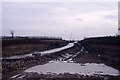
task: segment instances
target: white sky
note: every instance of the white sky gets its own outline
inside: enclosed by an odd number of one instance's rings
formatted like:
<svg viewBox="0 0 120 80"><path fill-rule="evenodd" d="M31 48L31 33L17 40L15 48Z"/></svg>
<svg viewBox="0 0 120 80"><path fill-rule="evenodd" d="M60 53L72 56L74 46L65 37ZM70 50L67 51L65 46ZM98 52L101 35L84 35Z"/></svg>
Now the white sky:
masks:
<svg viewBox="0 0 120 80"><path fill-rule="evenodd" d="M4 2L118 2L120 0L1 0Z"/></svg>
<svg viewBox="0 0 120 80"><path fill-rule="evenodd" d="M116 35L118 28L118 3L116 2L30 2L32 3L26 2L4 2L2 8L2 31L2 35L10 35L10 30L14 30L15 31L15 35L19 36L20 35L29 36L33 35L38 36L55 36L62 37L65 39L69 39L72 32L72 39L81 39L85 37L96 36L97 36Z"/></svg>

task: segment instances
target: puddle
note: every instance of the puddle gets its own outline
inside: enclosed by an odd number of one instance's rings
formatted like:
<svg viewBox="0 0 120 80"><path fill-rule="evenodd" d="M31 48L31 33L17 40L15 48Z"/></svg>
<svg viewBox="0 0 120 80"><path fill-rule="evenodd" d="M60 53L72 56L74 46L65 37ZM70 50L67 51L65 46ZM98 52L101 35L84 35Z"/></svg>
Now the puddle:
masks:
<svg viewBox="0 0 120 80"><path fill-rule="evenodd" d="M49 50L41 52L40 52L42 56L48 54L55 53L66 49L70 48L74 46L74 43L69 43L69 44L63 47L54 49Z"/></svg>
<svg viewBox="0 0 120 80"><path fill-rule="evenodd" d="M50 61L49 63L42 65L35 66L30 68L24 71L27 72L37 72L39 74L44 73L42 74L52 73L50 74L55 73L57 74L62 73L68 73L73 74L77 73L81 75L97 75L95 74L100 75L110 75L117 76L119 75L119 71L111 67L107 66L104 64L90 63L81 64L77 63L71 63L73 62L68 63L67 61Z"/></svg>

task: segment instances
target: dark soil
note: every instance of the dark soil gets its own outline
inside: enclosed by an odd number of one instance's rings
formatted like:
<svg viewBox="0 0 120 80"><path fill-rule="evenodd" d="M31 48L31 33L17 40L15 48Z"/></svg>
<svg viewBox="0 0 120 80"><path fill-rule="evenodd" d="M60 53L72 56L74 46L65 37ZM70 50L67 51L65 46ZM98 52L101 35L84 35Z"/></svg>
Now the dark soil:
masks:
<svg viewBox="0 0 120 80"><path fill-rule="evenodd" d="M41 65L47 63L52 60L56 60L63 55L68 53L73 55L80 51L82 47L83 46L84 46L84 50L80 53L82 54L77 55L73 60L78 63L104 63L109 66L111 66L119 70L120 70L120 59L119 61L120 55L120 45L116 43L112 42L112 40L115 41L116 41L120 38L115 38L114 36L111 41L111 36L110 38L92 38L83 40L79 42L82 46L75 44L75 46L69 49L67 49L63 51L49 55L34 57L36 58L28 57L23 59L19 59L9 60L3 59L3 79L6 80L6 78L9 79L13 76L20 73L24 73L23 71L28 68L33 66L41 64ZM9 44L10 45L5 44L3 47L3 57L11 56L16 55L27 54L31 52L38 51L42 51L54 48L63 46L67 44L68 43L67 41L57 40L48 40L44 41L40 41L40 42L36 44L36 41L31 42L33 43L25 42L24 44L24 40L21 44L15 42L13 45ZM41 80L39 79L48 80L62 80L66 79L71 80L104 80L104 79L106 76L102 77L98 77L90 76L92 77L86 76L81 76L83 75L64 73L66 74L56 74L51 76L50 74L48 75L43 74L39 75L36 73L29 73L26 77L27 80ZM110 80L118 80L120 79L119 75L118 77L111 76L107 76L109 79ZM86 52L87 50L88 52L88 53Z"/></svg>
<svg viewBox="0 0 120 80"><path fill-rule="evenodd" d="M35 51L42 51L51 49L63 46L64 46L69 42L62 40L3 40L2 43L2 47L3 45L2 50L2 56L5 57L16 55L28 54Z"/></svg>
<svg viewBox="0 0 120 80"><path fill-rule="evenodd" d="M95 55L96 57L97 58L101 61L105 63L105 64L113 67L119 70L120 70L120 59L119 61L120 57L120 36L116 36L118 37L106 37L92 38L85 39L79 42L85 47L85 49L90 53L87 55L90 55L94 57ZM89 57L88 58L89 60Z"/></svg>
<svg viewBox="0 0 120 80"><path fill-rule="evenodd" d="M36 44L36 41L31 41L34 43L30 44L32 43L27 44L29 43L25 44L24 41L24 40L19 41L19 43L21 42L21 44L14 43L14 41L14 39L12 43L13 43L15 44L11 45L5 45L2 49L2 55L3 57L7 57L17 55L27 54L31 53L35 51L42 51L51 49L63 46L64 46L69 42L62 40L48 40L42 41L44 40L39 40L40 43ZM48 58L44 56L42 57L39 56L34 58L30 57L29 57L21 59L2 59L2 68L3 78L10 76L11 75L7 75L10 73L14 73L13 74L20 71L20 72L30 67L41 64L44 64L51 60L52 60L52 58Z"/></svg>

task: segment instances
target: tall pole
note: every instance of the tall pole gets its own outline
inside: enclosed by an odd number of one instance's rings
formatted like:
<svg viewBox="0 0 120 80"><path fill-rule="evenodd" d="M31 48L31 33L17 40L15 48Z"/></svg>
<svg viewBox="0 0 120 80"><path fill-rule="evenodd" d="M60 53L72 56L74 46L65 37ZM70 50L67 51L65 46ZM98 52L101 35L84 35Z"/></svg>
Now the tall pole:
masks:
<svg viewBox="0 0 120 80"><path fill-rule="evenodd" d="M120 37L120 0L118 3L118 34Z"/></svg>
<svg viewBox="0 0 120 80"><path fill-rule="evenodd" d="M70 36L70 42L72 39L72 32Z"/></svg>

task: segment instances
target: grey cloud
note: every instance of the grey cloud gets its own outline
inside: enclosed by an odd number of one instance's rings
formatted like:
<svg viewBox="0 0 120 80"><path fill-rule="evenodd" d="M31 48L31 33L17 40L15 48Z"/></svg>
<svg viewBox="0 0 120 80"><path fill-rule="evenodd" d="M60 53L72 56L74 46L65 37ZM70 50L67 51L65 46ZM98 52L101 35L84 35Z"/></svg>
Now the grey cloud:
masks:
<svg viewBox="0 0 120 80"><path fill-rule="evenodd" d="M73 21L80 21L80 22L84 20L81 18L77 18Z"/></svg>
<svg viewBox="0 0 120 80"><path fill-rule="evenodd" d="M117 19L117 16L115 15L108 15L104 17L107 19Z"/></svg>
<svg viewBox="0 0 120 80"><path fill-rule="evenodd" d="M12 29L16 31L16 36L17 34L22 35L43 35L50 36L48 35L59 36L59 35L64 37L63 38L67 39L70 35L70 33L72 33L79 36L74 37L77 39L82 38L83 36L82 34L86 35L85 36L89 34L93 35L93 34L97 36L98 35L97 32L96 28L101 27L103 30L106 25L101 26L101 24L102 22L97 23L95 19L94 21L96 22L86 22L86 19L82 17L82 19L80 14L82 14L89 15L93 17L92 19L94 19L94 16L89 13L94 12L96 13L97 11L101 12L109 10L109 11L116 10L117 8L117 3L78 3L62 3L56 2L58 3L52 2L53 3L46 2L48 3L43 2L39 3L32 3L27 2L19 3L14 3L10 2L12 3L3 3L3 9L2 13L3 13L2 17L3 17L2 21L3 25L2 30L3 28L3 35L9 35L9 31ZM102 15L104 16L97 15L98 17L102 17L103 19L104 22L108 20L109 19L116 19L117 14L114 15L116 16L106 15ZM109 25L110 24L111 30L107 30L111 32L106 32L102 30L101 29L101 33L105 34L108 33L114 33L112 28L116 23L113 22L112 24L110 21ZM94 33L92 30L90 32L86 30L90 29L94 29ZM77 24L72 21L78 21L78 23ZM68 31L68 33L63 33L64 31ZM76 33L76 26L78 31ZM81 27L85 29L85 30L82 30ZM69 29L72 28L72 30ZM103 16L105 17L104 19ZM103 5L105 6L102 6Z"/></svg>

